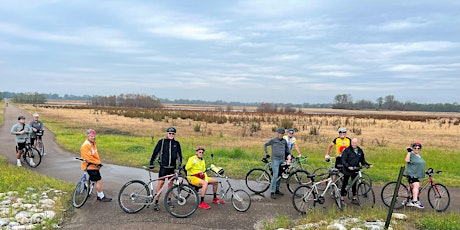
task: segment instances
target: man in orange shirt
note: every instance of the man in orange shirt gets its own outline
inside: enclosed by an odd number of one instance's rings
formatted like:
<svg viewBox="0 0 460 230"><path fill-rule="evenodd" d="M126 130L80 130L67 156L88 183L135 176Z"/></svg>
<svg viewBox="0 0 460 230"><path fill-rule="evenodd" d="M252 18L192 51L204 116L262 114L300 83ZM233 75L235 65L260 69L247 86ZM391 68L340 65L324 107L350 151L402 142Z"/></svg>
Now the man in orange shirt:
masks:
<svg viewBox="0 0 460 230"><path fill-rule="evenodd" d="M102 181L101 176L99 171L101 162L98 153L96 145L96 132L92 129L88 129L86 133L87 138L80 148L81 158L82 158L91 163L88 167L86 162L82 162L82 170L86 169L91 181L96 181L95 186L97 193L97 200L104 202L109 202L113 199L104 195L102 188Z"/></svg>

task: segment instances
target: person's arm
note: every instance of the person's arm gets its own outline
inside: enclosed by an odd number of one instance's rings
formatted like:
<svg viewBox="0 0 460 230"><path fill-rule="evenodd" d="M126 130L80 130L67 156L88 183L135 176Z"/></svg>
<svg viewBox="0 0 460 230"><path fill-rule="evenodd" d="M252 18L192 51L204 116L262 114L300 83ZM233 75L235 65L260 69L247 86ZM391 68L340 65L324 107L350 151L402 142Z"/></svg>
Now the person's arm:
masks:
<svg viewBox="0 0 460 230"><path fill-rule="evenodd" d="M406 162L409 163L410 163L411 152L407 152L405 159Z"/></svg>
<svg viewBox="0 0 460 230"><path fill-rule="evenodd" d="M269 140L269 141L264 144L264 151L267 155L268 153L267 145L268 146L272 145L271 144L272 139Z"/></svg>
<svg viewBox="0 0 460 230"><path fill-rule="evenodd" d="M300 150L298 145L295 143L294 144L295 148L297 153L298 153L298 156L301 156ZM291 152L291 154L292 154L292 153Z"/></svg>
<svg viewBox="0 0 460 230"><path fill-rule="evenodd" d="M153 166L154 164L154 162L159 152L161 147L160 144L163 141L161 140L157 142L157 144L154 149L152 153L151 159L150 160L150 164L148 165Z"/></svg>
<svg viewBox="0 0 460 230"><path fill-rule="evenodd" d="M182 163L183 158L182 155L181 147L179 142L177 142L178 146L178 167L180 167Z"/></svg>
<svg viewBox="0 0 460 230"><path fill-rule="evenodd" d="M341 159L343 167L349 169L350 165L348 162L349 155L348 152L348 148L344 149L346 150L343 150Z"/></svg>
<svg viewBox="0 0 460 230"><path fill-rule="evenodd" d="M328 146L325 157L325 159L330 159L330 154L331 148L335 145L332 143L331 142Z"/></svg>

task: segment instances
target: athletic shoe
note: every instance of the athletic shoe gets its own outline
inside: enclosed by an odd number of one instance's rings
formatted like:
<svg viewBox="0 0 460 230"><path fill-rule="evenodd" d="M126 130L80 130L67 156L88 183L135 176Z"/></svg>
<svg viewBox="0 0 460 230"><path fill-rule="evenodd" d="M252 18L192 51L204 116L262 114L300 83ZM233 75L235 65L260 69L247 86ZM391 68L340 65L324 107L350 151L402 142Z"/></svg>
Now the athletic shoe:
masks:
<svg viewBox="0 0 460 230"><path fill-rule="evenodd" d="M198 207L202 209L206 209L204 210L209 209L210 209L210 207L207 203L203 201L203 203L202 201Z"/></svg>
<svg viewBox="0 0 460 230"><path fill-rule="evenodd" d="M159 211L159 204L158 203L154 203L153 208L155 211Z"/></svg>
<svg viewBox="0 0 460 230"><path fill-rule="evenodd" d="M276 197L275 193L271 193L271 197L272 199L276 199Z"/></svg>
<svg viewBox="0 0 460 230"><path fill-rule="evenodd" d="M212 201L212 203L224 204L225 202L225 201L216 197L216 199L215 197Z"/></svg>
<svg viewBox="0 0 460 230"><path fill-rule="evenodd" d="M47 154L44 152L40 154L42 155L40 156L45 156Z"/></svg>
<svg viewBox="0 0 460 230"><path fill-rule="evenodd" d="M17 161L17 165L18 167L22 167L21 161Z"/></svg>
<svg viewBox="0 0 460 230"><path fill-rule="evenodd" d="M422 202L418 201L414 201L416 202L412 202L412 206L415 207L422 209L425 207L420 203Z"/></svg>
<svg viewBox="0 0 460 230"><path fill-rule="evenodd" d="M285 194L280 191L281 190L276 190L275 193L275 194L279 195L283 195Z"/></svg>
<svg viewBox="0 0 460 230"><path fill-rule="evenodd" d="M168 200L167 203L168 206L172 208L174 208L174 205L171 200Z"/></svg>
<svg viewBox="0 0 460 230"><path fill-rule="evenodd" d="M33 161L29 161L31 162L29 163L31 167L34 167L36 165Z"/></svg>
<svg viewBox="0 0 460 230"><path fill-rule="evenodd" d="M113 199L111 198L109 198L105 196L101 198L99 197L97 197L97 200L103 202L109 202Z"/></svg>

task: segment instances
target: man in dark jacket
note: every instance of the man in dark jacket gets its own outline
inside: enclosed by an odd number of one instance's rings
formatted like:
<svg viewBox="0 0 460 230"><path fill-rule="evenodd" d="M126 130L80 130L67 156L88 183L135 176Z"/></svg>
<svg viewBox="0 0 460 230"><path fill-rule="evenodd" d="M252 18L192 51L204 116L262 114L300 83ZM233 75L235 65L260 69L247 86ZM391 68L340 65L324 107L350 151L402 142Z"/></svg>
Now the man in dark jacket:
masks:
<svg viewBox="0 0 460 230"><path fill-rule="evenodd" d="M157 195L164 184L165 180L160 178L174 173L174 169L178 166L180 166L182 161L182 154L181 150L180 143L174 139L177 130L173 127L166 128L167 137L159 140L152 154L150 162L150 168L153 169L154 167L154 162L158 155L158 161L160 165L158 185L156 191ZM156 198L153 208L157 211L159 210L158 200L160 196L158 195ZM172 207L173 205L169 198L167 204ZM169 182L168 188L172 187L172 181Z"/></svg>
<svg viewBox="0 0 460 230"><path fill-rule="evenodd" d="M366 162L363 151L358 145L358 139L354 137L351 141L351 145L345 149L342 153L342 157L343 171L344 175L343 180L341 191L341 198L343 201L346 194L346 186L348 185L348 181L351 176L352 182L356 176L359 170L360 164L363 166L372 167L372 165ZM352 189L353 196L352 201L356 201L356 184L353 184Z"/></svg>

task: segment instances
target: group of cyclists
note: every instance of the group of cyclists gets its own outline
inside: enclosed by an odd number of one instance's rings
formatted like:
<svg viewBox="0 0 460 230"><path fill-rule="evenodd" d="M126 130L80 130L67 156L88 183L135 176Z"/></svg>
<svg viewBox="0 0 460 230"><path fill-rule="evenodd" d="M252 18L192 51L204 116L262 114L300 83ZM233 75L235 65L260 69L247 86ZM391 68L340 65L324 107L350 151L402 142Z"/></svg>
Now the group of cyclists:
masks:
<svg viewBox="0 0 460 230"><path fill-rule="evenodd" d="M26 117L22 115L18 116L18 121L11 129L10 134L15 135L16 149L17 166L21 167L22 165L21 160L21 156L26 146L26 142L29 140L32 145L36 145L37 140L41 138L44 131L45 131L45 127L39 119L39 114L35 113L33 115L33 120L28 124L26 124ZM44 151L40 153L43 156L47 154ZM35 163L31 160L30 164L33 166Z"/></svg>

